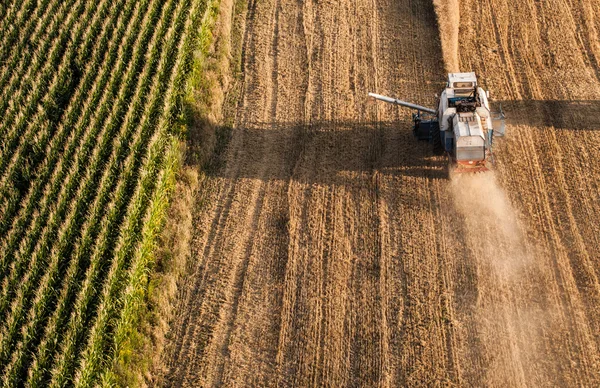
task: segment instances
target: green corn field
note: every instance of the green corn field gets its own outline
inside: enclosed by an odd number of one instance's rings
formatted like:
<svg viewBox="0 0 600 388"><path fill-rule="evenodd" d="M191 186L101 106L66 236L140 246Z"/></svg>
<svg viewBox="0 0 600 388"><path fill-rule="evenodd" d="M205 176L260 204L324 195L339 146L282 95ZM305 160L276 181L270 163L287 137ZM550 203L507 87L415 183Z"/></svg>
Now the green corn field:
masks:
<svg viewBox="0 0 600 388"><path fill-rule="evenodd" d="M14 0L0 3L0 386L92 386L110 382L109 370L135 317L152 259L151 252L161 226L178 163L178 141L186 79L190 72L201 20L207 7L206 2L194 0Z"/></svg>

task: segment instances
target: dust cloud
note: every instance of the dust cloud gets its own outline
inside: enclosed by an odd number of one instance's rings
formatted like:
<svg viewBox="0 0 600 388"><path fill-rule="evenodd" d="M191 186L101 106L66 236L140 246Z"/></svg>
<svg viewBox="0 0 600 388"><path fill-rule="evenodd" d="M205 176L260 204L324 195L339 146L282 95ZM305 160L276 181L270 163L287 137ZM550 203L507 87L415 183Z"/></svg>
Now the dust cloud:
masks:
<svg viewBox="0 0 600 388"><path fill-rule="evenodd" d="M526 235L519 223L518 215L507 194L498 182L492 171L481 174L454 174L449 185L456 210L464 221L464 237L471 254L471 264L477 268L477 286L479 297L470 317L464 318L476 327L485 349L494 349L497 355L488 365L485 372L485 380L490 386L508 382L510 386L524 386L531 382L531 373L535 374L537 381L551 379L549 372L540 367L539 354L544 354L540 350L541 330L549 325L549 313L544 306L539 305L535 287L537 280L534 249L526 240Z"/></svg>
<svg viewBox="0 0 600 388"><path fill-rule="evenodd" d="M437 17L440 33L443 55L447 73L459 72L458 42L460 18L459 4L458 0L434 0L434 6Z"/></svg>
<svg viewBox="0 0 600 388"><path fill-rule="evenodd" d="M528 252L518 221L516 213L507 195L499 184L493 172L488 172L481 174L454 174L451 183L451 190L457 210L463 216L471 247L477 257L482 259L483 264L492 266L499 275L512 279L527 267L531 262L531 256Z"/></svg>

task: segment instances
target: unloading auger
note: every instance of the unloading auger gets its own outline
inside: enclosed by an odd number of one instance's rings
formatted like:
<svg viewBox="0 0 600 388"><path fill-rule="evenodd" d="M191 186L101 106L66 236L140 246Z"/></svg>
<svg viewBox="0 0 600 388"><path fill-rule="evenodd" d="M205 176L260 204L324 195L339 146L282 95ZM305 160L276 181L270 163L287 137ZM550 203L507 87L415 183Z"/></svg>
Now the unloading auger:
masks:
<svg viewBox="0 0 600 388"><path fill-rule="evenodd" d="M487 171L489 164L493 164L492 146L494 137L505 135L505 116L500 106L499 112L491 112L488 99L489 93L478 86L475 72L468 73L448 73L448 82L440 97L437 110L369 92L369 96L382 101L410 108L417 111L413 116L413 132L418 140L428 140L433 146L434 153L447 153L456 172L476 172Z"/></svg>

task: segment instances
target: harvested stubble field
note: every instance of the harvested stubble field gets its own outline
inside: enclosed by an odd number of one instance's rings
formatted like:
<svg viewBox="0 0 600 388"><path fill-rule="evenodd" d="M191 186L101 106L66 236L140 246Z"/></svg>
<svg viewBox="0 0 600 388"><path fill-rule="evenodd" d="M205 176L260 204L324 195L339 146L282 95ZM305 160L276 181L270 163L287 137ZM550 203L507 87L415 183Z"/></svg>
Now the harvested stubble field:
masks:
<svg viewBox="0 0 600 388"><path fill-rule="evenodd" d="M460 31L443 30L457 20L442 22L443 51L434 6L430 0L325 1L251 0L243 11L241 95L235 107L235 123L221 169L206 178L198 191L204 205L195 213L190 275L180 287L180 296L158 379L168 386L451 386L597 386L600 382L600 262L600 192L598 187L600 147L600 5L594 0L460 1ZM483 175L448 177L445 158L432 156L429 145L416 142L410 131L410 112L394 107L366 103L367 92L375 91L430 106L444 83L445 67L476 71L509 116L508 137L496 147L497 171Z"/></svg>

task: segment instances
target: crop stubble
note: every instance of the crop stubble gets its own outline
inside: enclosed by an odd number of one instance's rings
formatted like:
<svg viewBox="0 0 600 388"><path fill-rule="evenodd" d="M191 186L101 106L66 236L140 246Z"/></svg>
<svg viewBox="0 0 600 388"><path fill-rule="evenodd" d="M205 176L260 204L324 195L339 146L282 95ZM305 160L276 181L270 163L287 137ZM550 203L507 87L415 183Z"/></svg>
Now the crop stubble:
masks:
<svg viewBox="0 0 600 388"><path fill-rule="evenodd" d="M445 159L432 156L428 144L417 143L410 132L409 112L394 107L366 103L366 92L376 91L431 106L444 80L444 62L432 3L426 0L331 2L268 0L248 2L243 45L243 89L223 169L210 176L202 189L210 198L196 216L191 274L182 288L178 312L164 358L163 384L184 386L359 385L545 385L553 382L590 385L598 382L597 290L598 227L593 223L600 211L592 161L600 149L591 114L598 111L598 48L591 39L600 27L597 6L588 1L557 5L558 10L579 10L579 14L535 16L522 32L516 22L540 3L509 6L507 1L462 2L461 54L461 68L478 70L496 98L504 101L511 120L508 139L497 147L498 171L493 175L447 179ZM561 29L567 29L576 50L558 38Z"/></svg>

